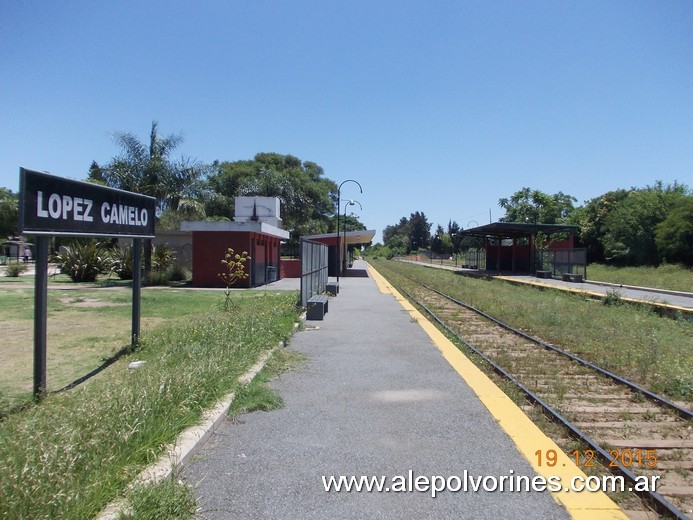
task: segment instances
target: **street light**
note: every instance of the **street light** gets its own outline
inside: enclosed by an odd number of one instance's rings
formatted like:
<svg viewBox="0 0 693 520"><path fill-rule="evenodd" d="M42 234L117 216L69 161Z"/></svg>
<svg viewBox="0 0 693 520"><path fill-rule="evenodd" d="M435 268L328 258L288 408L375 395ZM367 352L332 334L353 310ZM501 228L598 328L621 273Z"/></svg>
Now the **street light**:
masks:
<svg viewBox="0 0 693 520"><path fill-rule="evenodd" d="M341 251L340 222L340 213L341 193L341 189L342 185L348 182L356 183L359 187L361 193L363 193L362 187L358 181L351 179L347 179L340 184L338 188L337 213L337 249L336 253L337 273L337 285L339 282L341 267Z"/></svg>
<svg viewBox="0 0 693 520"><path fill-rule="evenodd" d="M346 249L348 249L346 245L346 215L347 207L352 205L358 204L361 210L363 211L363 207L359 201L351 199L345 204L344 209L344 232L343 230L344 237L345 251L344 260L342 266L345 270L347 265L346 253Z"/></svg>
<svg viewBox="0 0 693 520"><path fill-rule="evenodd" d="M476 265L478 269L479 259L479 252L478 243L475 236L474 243L475 247ZM479 226L478 222L474 220L470 220L467 225L469 230L471 222L474 222L477 227ZM467 260L467 258L464 259ZM468 253L468 248L467 251Z"/></svg>

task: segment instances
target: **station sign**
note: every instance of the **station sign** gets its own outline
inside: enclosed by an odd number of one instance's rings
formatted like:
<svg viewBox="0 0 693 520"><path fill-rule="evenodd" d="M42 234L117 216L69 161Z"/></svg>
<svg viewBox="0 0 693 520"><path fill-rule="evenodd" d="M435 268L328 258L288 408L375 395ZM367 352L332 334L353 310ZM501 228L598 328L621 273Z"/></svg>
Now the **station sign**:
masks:
<svg viewBox="0 0 693 520"><path fill-rule="evenodd" d="M152 197L80 181L71 180L40 172L20 168L20 188L19 221L20 233L30 235L101 236L143 238L155 238L155 199Z"/></svg>

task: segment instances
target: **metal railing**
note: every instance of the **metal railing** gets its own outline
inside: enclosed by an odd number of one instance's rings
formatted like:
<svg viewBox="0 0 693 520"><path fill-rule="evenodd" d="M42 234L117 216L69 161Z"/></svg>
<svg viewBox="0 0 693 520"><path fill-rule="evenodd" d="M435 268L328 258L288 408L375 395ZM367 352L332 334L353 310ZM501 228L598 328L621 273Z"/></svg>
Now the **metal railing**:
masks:
<svg viewBox="0 0 693 520"><path fill-rule="evenodd" d="M328 280L328 248L325 244L305 239L300 239L301 265L301 277L300 290L301 306L306 307L309 299L316 294L321 294L325 292Z"/></svg>
<svg viewBox="0 0 693 520"><path fill-rule="evenodd" d="M536 270L543 271L550 271L552 275L560 277L563 273L580 274L587 280L586 271L587 260L585 248L574 248L572 249L550 249L541 251L537 251L536 260Z"/></svg>

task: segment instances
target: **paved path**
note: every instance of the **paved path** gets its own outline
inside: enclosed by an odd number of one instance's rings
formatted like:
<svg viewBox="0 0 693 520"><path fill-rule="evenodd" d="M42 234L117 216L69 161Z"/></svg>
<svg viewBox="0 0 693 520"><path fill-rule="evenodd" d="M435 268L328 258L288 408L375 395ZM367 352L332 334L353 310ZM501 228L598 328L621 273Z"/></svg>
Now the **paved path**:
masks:
<svg viewBox="0 0 693 520"><path fill-rule="evenodd" d="M305 365L272 383L285 401L284 408L271 412L256 412L242 416L235 422L226 422L183 474L195 488L202 519L252 518L273 519L318 518L322 519L379 518L562 519L570 516L548 493L445 492L432 499L428 492L384 493L326 493L320 476L407 476L410 469L414 475L462 476L465 469L472 476L535 475L531 467L471 389L444 358L425 332L390 294L380 293L372 278L348 277L340 280L340 295L330 300L329 312L323 321L308 321L308 329L295 335L289 347L308 356Z"/></svg>

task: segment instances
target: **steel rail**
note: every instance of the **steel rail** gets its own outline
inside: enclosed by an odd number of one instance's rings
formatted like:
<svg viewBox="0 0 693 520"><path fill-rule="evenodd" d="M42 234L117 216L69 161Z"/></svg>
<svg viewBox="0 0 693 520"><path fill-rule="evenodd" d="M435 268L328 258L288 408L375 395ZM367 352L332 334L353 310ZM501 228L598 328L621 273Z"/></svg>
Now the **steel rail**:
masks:
<svg viewBox="0 0 693 520"><path fill-rule="evenodd" d="M534 402L540 406L561 424L592 449L600 456L603 462L612 462L612 458L609 453L573 424L539 396L533 392L513 376L493 361L449 327L446 323L424 304L420 302L402 287L398 287L407 297L427 313L450 334L462 343L491 366L494 371L514 384ZM689 520L687 516L658 493L651 491L632 491L648 500L660 513L669 514L680 520ZM634 485L639 477L623 466L617 461L617 467L610 466ZM438 291L418 282L421 285L437 293ZM509 331L513 329L508 327Z"/></svg>
<svg viewBox="0 0 693 520"><path fill-rule="evenodd" d="M662 396L654 393L639 385L598 366L588 361L540 339L531 336L497 319L470 305L460 301L436 289L425 284L421 283L422 286L459 305L464 307L478 314L504 328L522 337L547 349L567 357L583 365L590 367L601 374L645 395L651 399L661 403L672 409L685 420L689 420L693 419L693 412L687 409L682 407Z"/></svg>

